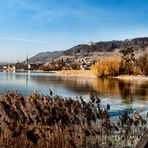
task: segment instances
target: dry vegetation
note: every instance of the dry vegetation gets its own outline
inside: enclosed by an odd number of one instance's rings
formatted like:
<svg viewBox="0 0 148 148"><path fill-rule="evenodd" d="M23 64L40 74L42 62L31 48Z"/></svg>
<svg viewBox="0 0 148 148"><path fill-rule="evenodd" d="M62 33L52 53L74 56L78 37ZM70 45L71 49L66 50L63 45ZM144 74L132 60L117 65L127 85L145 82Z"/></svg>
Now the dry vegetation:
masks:
<svg viewBox="0 0 148 148"><path fill-rule="evenodd" d="M77 76L90 77L95 77L91 70L62 70L60 71L55 71L56 74L62 74L70 76Z"/></svg>
<svg viewBox="0 0 148 148"><path fill-rule="evenodd" d="M144 50L146 51L139 57L135 58L135 56L134 51L132 47L129 48L120 50L121 58L118 57L106 58L99 61L93 65L92 66L92 70L95 75L100 77L105 76L117 76L122 74L133 75L148 75L148 50Z"/></svg>
<svg viewBox="0 0 148 148"><path fill-rule="evenodd" d="M140 57L136 59L135 66L137 71L139 71L139 73L144 75L148 75L148 48Z"/></svg>
<svg viewBox="0 0 148 148"><path fill-rule="evenodd" d="M115 76L119 74L121 70L122 66L122 60L119 58L106 58L98 62L94 65L92 67L93 73L98 76Z"/></svg>
<svg viewBox="0 0 148 148"><path fill-rule="evenodd" d="M110 110L110 105L102 107L100 103L101 101L99 97L95 94L90 94L90 102L85 102L81 96L74 100L71 98L63 98L59 96L52 96L52 92L50 89L50 95L46 96L42 95L37 92L31 94L27 97L23 97L22 95L17 92L7 92L1 96L0 101L0 147L10 148L19 147L26 147L30 148L37 147L67 148L86 147L125 147L127 146L134 147L137 139L146 129L146 121L141 114L143 110L141 108L140 114L136 113L135 109L131 118L125 111L124 113L120 112L120 116L116 123L111 121L108 111Z"/></svg>

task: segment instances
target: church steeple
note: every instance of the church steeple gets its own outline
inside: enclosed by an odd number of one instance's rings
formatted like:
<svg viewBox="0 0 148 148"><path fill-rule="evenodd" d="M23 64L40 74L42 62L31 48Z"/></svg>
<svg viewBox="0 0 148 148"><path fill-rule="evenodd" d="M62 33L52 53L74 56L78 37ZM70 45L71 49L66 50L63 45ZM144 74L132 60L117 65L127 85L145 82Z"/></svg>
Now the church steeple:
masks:
<svg viewBox="0 0 148 148"><path fill-rule="evenodd" d="M30 64L29 63L28 54L26 54L26 65Z"/></svg>
<svg viewBox="0 0 148 148"><path fill-rule="evenodd" d="M26 70L30 70L30 66L29 61L28 54L26 54L26 59L25 63L26 67Z"/></svg>

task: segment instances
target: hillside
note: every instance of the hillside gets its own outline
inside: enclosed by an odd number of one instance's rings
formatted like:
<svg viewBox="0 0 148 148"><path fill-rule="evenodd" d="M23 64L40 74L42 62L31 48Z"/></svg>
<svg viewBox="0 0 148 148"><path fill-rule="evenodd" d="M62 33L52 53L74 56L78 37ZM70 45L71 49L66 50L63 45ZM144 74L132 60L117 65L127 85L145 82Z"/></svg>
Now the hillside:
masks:
<svg viewBox="0 0 148 148"><path fill-rule="evenodd" d="M98 42L94 42L87 44L82 44L71 48L65 51L64 54L68 55L72 55L80 53L81 54L83 54L87 52L111 52L117 49L117 50L130 47L132 46L134 48L135 52L142 51L146 50L145 49L148 45L148 37L144 37L146 38L137 38L130 40L118 41L114 41Z"/></svg>
<svg viewBox="0 0 148 148"><path fill-rule="evenodd" d="M56 58L57 58L63 54L63 51L56 51L52 52L43 52L39 53L31 58L30 57L29 62L33 62L31 63L36 62L46 62L50 60L52 60Z"/></svg>
<svg viewBox="0 0 148 148"><path fill-rule="evenodd" d="M148 46L148 37L145 37L141 38L136 38L129 40L129 39L122 41L112 40L114 41L98 42L92 42L78 45L73 47L69 49L64 51L46 52L39 53L33 57L28 60L31 62L44 62L58 58L62 57L73 56L80 56L82 57L89 53L100 53L101 56L102 52L105 56L110 54L113 55L115 51L117 53L118 53L120 49L131 47L133 47L135 51L135 53L142 53ZM99 54L98 55L99 57Z"/></svg>

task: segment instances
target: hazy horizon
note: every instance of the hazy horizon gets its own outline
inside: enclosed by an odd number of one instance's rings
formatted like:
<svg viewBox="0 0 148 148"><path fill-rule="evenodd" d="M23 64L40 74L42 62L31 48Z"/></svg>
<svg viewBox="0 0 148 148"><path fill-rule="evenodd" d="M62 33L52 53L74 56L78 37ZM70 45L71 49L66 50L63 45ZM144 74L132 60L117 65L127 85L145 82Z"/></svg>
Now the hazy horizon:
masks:
<svg viewBox="0 0 148 148"><path fill-rule="evenodd" d="M78 44L91 41L95 42L100 41L118 40L122 40L139 37L148 37L148 32L147 28L148 24L147 16L148 8L148 1L144 0L88 0L74 0L72 1L66 0L61 1L59 0L6 0L1 0L0 7L0 16L1 20L0 27L0 62L14 62L21 61L25 60L27 53L30 58L39 52L65 50Z"/></svg>

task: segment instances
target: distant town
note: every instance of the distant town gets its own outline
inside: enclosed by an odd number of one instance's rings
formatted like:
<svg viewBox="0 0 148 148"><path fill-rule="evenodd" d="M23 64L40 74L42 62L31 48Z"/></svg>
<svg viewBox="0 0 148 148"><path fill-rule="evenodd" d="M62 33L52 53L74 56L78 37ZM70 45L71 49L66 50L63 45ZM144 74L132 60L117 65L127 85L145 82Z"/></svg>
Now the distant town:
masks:
<svg viewBox="0 0 148 148"><path fill-rule="evenodd" d="M67 70L90 70L92 65L93 64L97 61L90 58L84 57L86 58L76 58L78 59L73 58L61 59L57 61L52 60L44 63L31 63L28 58L23 62L18 62L14 64L1 64L0 66L0 70L4 72L8 72L25 71L29 71L27 70L34 71L50 71Z"/></svg>

